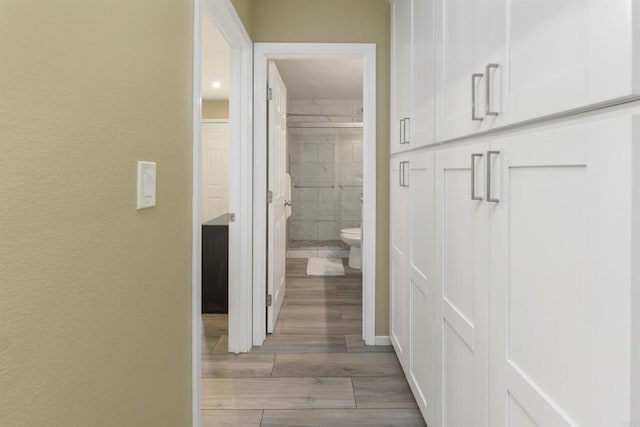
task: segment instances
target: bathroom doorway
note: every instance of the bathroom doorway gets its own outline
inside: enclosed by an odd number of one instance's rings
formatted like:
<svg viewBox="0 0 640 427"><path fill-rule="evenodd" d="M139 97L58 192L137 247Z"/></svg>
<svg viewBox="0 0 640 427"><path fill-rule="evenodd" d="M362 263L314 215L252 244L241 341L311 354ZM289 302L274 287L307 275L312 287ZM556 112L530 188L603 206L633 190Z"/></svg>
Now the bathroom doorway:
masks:
<svg viewBox="0 0 640 427"><path fill-rule="evenodd" d="M286 233L286 257L288 266L300 274L303 268L305 277L343 274L332 269L342 269L361 276L363 282L360 314L357 318L362 320L358 330L367 345L375 345L375 146L375 46L368 44L258 44L254 47L255 163L254 188L269 188L267 177L269 156L268 99L267 83L270 66L275 65L287 88L287 143L285 167L289 178L289 188L285 202L288 206ZM261 287L259 277L269 277L272 254L267 252L269 232L254 234L254 345L261 345L266 337L268 307L273 297L268 289ZM254 230L269 230L268 199L257 192L254 201Z"/></svg>
<svg viewBox="0 0 640 427"><path fill-rule="evenodd" d="M353 268L360 269L359 242L355 237L361 226L363 175L362 143L363 139L362 61L356 58L336 59L282 60L275 61L288 89L287 130L287 172L291 178L291 213L287 225L287 258L348 258L351 247L355 248L351 263ZM358 244L351 246L341 238L342 230L349 230Z"/></svg>

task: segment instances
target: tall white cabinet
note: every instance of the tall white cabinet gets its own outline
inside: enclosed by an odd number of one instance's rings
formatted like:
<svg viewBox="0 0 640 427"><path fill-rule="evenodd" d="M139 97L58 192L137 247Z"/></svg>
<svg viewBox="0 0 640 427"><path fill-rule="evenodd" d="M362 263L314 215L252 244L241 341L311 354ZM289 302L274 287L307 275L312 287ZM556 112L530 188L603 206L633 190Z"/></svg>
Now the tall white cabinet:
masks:
<svg viewBox="0 0 640 427"><path fill-rule="evenodd" d="M410 162L406 156L401 156L393 159L391 166L390 195L391 208L390 212L391 220L390 240L391 244L390 275L390 338L400 361L403 366L407 366L409 359L409 345L410 341L409 318L410 289L409 282L409 198Z"/></svg>
<svg viewBox="0 0 640 427"><path fill-rule="evenodd" d="M484 201L484 158L488 149L488 143L480 143L436 153L435 198L433 206L435 211L435 291L436 371L437 407L435 425L487 427L488 423L488 343L489 299L489 206Z"/></svg>
<svg viewBox="0 0 640 427"><path fill-rule="evenodd" d="M595 104L611 102L640 94L640 86L638 34L637 0L606 1L588 0L583 1L563 0L555 2L544 2L502 1L502 13L505 31L501 45L497 44L490 46L502 52L496 61L504 65L505 73L502 85L507 121L511 123L568 110L587 107Z"/></svg>
<svg viewBox="0 0 640 427"><path fill-rule="evenodd" d="M435 40L435 35L433 23L435 18L435 0L397 0L392 3L391 42L392 46L391 61L391 98L392 108L390 149L393 154L433 144L435 140Z"/></svg>
<svg viewBox="0 0 640 427"><path fill-rule="evenodd" d="M436 108L436 139L440 141L459 137L490 128L499 116L497 112L503 108L495 95L495 89L503 73L498 58L492 58L500 52L489 48L490 10L500 9L495 5L501 3L478 0L436 0L435 40L436 86L437 99ZM486 84L494 85L489 88L491 97L486 96ZM490 79L485 78L487 70L490 74ZM488 110L486 103L487 99L490 105ZM493 34L500 32L496 29Z"/></svg>
<svg viewBox="0 0 640 427"><path fill-rule="evenodd" d="M392 86L392 101L393 105L391 123L391 153L397 153L403 151L410 146L412 137L411 132L412 116L411 111L412 85L406 83L412 80L412 0L400 0L392 4L391 38L392 46L391 60Z"/></svg>
<svg viewBox="0 0 640 427"><path fill-rule="evenodd" d="M632 214L639 215L632 208L632 167L640 167L638 159L632 164L632 144L640 144L639 116L623 116L614 118L568 124L562 127L493 140L491 144L493 169L486 177L493 182L492 197L499 201L490 205L490 340L491 346L490 425L541 425L614 426L630 424L631 322Z"/></svg>
<svg viewBox="0 0 640 427"><path fill-rule="evenodd" d="M436 141L444 141L511 124L572 111L584 111L598 106L618 103L640 96L640 52L636 0L605 1L587 0L582 1L570 0L536 2L497 0L436 0L435 38L436 100Z"/></svg>
<svg viewBox="0 0 640 427"><path fill-rule="evenodd" d="M420 409L429 427L640 426L640 153L640 5L637 0L526 2L511 0L395 0L392 7L392 49L405 59L392 64L392 117L391 200L390 337ZM395 71L399 64L410 64L410 76ZM400 144L406 123L409 143Z"/></svg>
<svg viewBox="0 0 640 427"><path fill-rule="evenodd" d="M435 415L435 341L436 337L435 324L435 310L434 251L434 224L433 217L435 213L432 208L434 200L435 160L433 152L425 151L410 156L409 213L408 227L410 231L408 261L408 281L410 288L409 322L410 332L409 363L404 366L410 380L410 384L420 409L428 420L432 420Z"/></svg>

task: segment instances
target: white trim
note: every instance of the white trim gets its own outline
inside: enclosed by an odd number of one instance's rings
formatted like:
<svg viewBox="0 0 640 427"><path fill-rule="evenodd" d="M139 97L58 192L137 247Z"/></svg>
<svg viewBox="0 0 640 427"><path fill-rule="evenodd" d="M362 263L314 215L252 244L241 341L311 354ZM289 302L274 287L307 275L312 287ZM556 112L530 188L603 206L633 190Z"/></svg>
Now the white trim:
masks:
<svg viewBox="0 0 640 427"><path fill-rule="evenodd" d="M389 336L376 336L375 339L375 345L378 346L392 346L391 340Z"/></svg>
<svg viewBox="0 0 640 427"><path fill-rule="evenodd" d="M193 31L192 110L192 137L193 141L192 152L192 171L193 175L192 196L192 302L191 306L192 312L192 353L191 357L192 369L192 393L191 397L192 415L192 425L196 427L200 426L201 376L201 289L200 285L201 281L201 185L200 181L201 167L201 98L200 78L201 74L200 37L200 0L193 0Z"/></svg>
<svg viewBox="0 0 640 427"><path fill-rule="evenodd" d="M363 58L363 122L364 126L363 135L363 237L362 255L363 269L363 337L367 345L376 345L375 328L376 191L376 44L355 43L255 43L254 48L254 181L254 212L253 225L255 230L253 252L254 265L253 276L254 280L253 293L254 313L253 320L253 345L261 345L266 337L265 283L266 279L266 231L267 145L266 112L267 64L269 59L289 59L353 57Z"/></svg>
<svg viewBox="0 0 640 427"><path fill-rule="evenodd" d="M236 221L229 226L229 283L234 285L229 287L229 352L245 352L251 349L251 321L252 259L242 254L252 253L252 223L251 219L252 205L252 92L253 44L230 0L193 0L193 41L193 159L192 232L193 236L192 255L192 426L200 426L201 376L201 353L200 349L201 321L201 203L200 199L201 185L201 123L209 120L202 118L200 93L201 77L200 20L203 13L208 16L232 50L231 66L233 79L231 83L229 104L230 144L229 156L230 168L229 211L236 214Z"/></svg>
<svg viewBox="0 0 640 427"><path fill-rule="evenodd" d="M206 10L213 23L232 50L231 61L231 82L229 104L230 139L229 156L230 167L229 188L229 212L236 214L236 222L229 225L229 313L228 322L229 352L248 352L251 348L251 316L252 306L249 296L252 291L252 258L243 255L252 252L252 173L253 169L252 146L252 126L253 44L234 8L230 0L203 0Z"/></svg>
<svg viewBox="0 0 640 427"><path fill-rule="evenodd" d="M363 130L363 230L362 258L363 278L363 335L366 345L378 345L375 341L375 294L376 282L375 278L376 256L376 212L377 208L376 195L376 150L377 146L376 113L376 54L375 45L371 45L368 54L364 55L363 80L363 100L364 114L363 121L364 125Z"/></svg>
<svg viewBox="0 0 640 427"><path fill-rule="evenodd" d="M228 123L230 122L229 119L203 119L202 118L201 123Z"/></svg>

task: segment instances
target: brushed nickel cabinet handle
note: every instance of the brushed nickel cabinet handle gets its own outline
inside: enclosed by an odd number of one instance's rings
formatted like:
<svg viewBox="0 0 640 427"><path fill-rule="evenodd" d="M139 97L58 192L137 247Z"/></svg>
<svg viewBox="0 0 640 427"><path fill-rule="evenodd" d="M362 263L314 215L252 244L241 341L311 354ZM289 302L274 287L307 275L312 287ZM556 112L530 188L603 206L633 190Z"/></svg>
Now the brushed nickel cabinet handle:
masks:
<svg viewBox="0 0 640 427"><path fill-rule="evenodd" d="M405 168L405 173L404 175L405 179L404 183L406 188L409 188L409 184L406 179L406 170ZM409 161L405 161L405 166L409 166ZM410 174L410 169L409 172Z"/></svg>
<svg viewBox="0 0 640 427"><path fill-rule="evenodd" d="M401 145L404 144L404 138L403 134L404 124L404 118L400 120L399 133L399 142Z"/></svg>
<svg viewBox="0 0 640 427"><path fill-rule="evenodd" d="M484 154L475 153L471 155L471 200L481 201L484 199L480 196L476 196L475 189L475 178L476 172L475 168L476 162L476 158L482 158Z"/></svg>
<svg viewBox="0 0 640 427"><path fill-rule="evenodd" d="M410 163L407 161L403 161L399 163L399 177L400 177L399 181L400 181L399 185L402 187L409 187L409 186L406 182L406 166Z"/></svg>
<svg viewBox="0 0 640 427"><path fill-rule="evenodd" d="M491 159L492 155L496 155L500 154L500 151L487 151L487 169L486 192L486 200L489 202L497 203L501 200L491 197L491 175L492 177L491 168Z"/></svg>
<svg viewBox="0 0 640 427"><path fill-rule="evenodd" d="M471 117L473 121L482 121L483 117L476 116L476 79L484 77L482 73L474 73L471 77Z"/></svg>
<svg viewBox="0 0 640 427"><path fill-rule="evenodd" d="M410 139L407 139L407 128L406 130L407 124L410 120L410 118L409 117L405 117L403 127L404 125L404 138L403 142L404 144L408 144L410 143Z"/></svg>
<svg viewBox="0 0 640 427"><path fill-rule="evenodd" d="M490 63L492 64L487 64L486 69L485 92L486 90L485 97L485 114L488 116L497 116L500 114L496 111L491 111L491 69L497 69L499 66L499 64Z"/></svg>

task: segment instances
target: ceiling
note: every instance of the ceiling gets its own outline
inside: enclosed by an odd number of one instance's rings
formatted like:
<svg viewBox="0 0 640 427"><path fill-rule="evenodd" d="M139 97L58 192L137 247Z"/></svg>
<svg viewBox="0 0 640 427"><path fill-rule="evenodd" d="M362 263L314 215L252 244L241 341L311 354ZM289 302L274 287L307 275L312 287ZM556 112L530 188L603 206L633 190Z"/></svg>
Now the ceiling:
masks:
<svg viewBox="0 0 640 427"><path fill-rule="evenodd" d="M206 100L226 100L229 98L231 58L231 50L207 16L202 13L201 24L201 97ZM215 80L221 83L220 88L216 89L211 86Z"/></svg>
<svg viewBox="0 0 640 427"><path fill-rule="evenodd" d="M292 99L362 99L363 93L362 81L363 77L363 64L360 58L342 58L340 59L314 59L292 60L277 60L276 64L287 87L287 98Z"/></svg>
<svg viewBox="0 0 640 427"><path fill-rule="evenodd" d="M342 58L338 59L312 59L278 60L277 65L286 85L289 99L362 99L363 93L362 85L363 71L362 59L357 58ZM231 50L206 14L202 14L201 23L201 47L202 51L201 62L201 95L203 100L227 100L229 96L231 67ZM214 81L220 82L220 88L211 87Z"/></svg>

